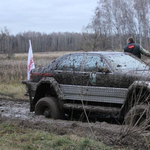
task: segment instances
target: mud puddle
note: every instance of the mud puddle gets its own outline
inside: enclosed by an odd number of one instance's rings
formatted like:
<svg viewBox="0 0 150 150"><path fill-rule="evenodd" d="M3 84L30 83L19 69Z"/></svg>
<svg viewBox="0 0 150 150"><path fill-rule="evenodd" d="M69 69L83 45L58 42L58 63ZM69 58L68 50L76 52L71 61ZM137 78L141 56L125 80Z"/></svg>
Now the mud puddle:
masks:
<svg viewBox="0 0 150 150"><path fill-rule="evenodd" d="M124 148L130 147L134 149L148 149L148 146L145 140L145 137L150 140L150 132L148 131L143 131L137 128L128 128L130 127L124 125L112 124L104 122L99 122L91 123L78 121L60 120L55 120L46 118L43 116L37 116L29 111L29 102L19 101L0 100L0 122L10 122L20 125L18 126L22 126L34 129L38 129L46 131L55 133L61 135L67 134L68 135L74 134L80 136L88 137L93 138L96 140L101 141L108 145L113 145L121 147L126 147Z"/></svg>

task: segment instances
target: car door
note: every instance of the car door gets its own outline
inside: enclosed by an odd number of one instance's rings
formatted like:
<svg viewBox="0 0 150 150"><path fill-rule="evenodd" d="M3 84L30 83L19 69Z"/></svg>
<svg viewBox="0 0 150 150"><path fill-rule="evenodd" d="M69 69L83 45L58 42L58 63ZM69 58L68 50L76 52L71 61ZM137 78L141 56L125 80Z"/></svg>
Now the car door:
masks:
<svg viewBox="0 0 150 150"><path fill-rule="evenodd" d="M87 80L88 86L85 87L84 86L82 91L84 101L85 100L98 102L111 103L115 103L122 104L126 93L127 89L123 89L119 88L120 83L118 81L118 75L114 73L112 69L103 58L100 54L94 53L96 54L92 53L91 54L87 54L84 65L83 69L85 73L87 76Z"/></svg>
<svg viewBox="0 0 150 150"><path fill-rule="evenodd" d="M87 85L92 86L103 86L101 87L111 86L113 83L109 80L113 77L113 73L111 72L111 68L109 68L105 61L103 59L99 54L92 54L94 53L90 54L91 53L87 54L84 64L84 69L83 67L84 75L86 75L86 78L84 78L84 82L88 83L87 84Z"/></svg>
<svg viewBox="0 0 150 150"><path fill-rule="evenodd" d="M82 53L78 53L80 54L71 54L69 55L59 63L57 68L55 69L54 74L57 81L61 84L75 85L79 85L83 83L82 82L81 70L84 57L84 54Z"/></svg>
<svg viewBox="0 0 150 150"><path fill-rule="evenodd" d="M84 81L87 85L92 86L106 87L123 88L127 88L131 83L132 77L130 77L130 81L126 76L126 75L121 73L115 72L113 70L109 64L104 60L102 56L98 54L93 54L87 54L84 65L84 75L87 75L84 77Z"/></svg>

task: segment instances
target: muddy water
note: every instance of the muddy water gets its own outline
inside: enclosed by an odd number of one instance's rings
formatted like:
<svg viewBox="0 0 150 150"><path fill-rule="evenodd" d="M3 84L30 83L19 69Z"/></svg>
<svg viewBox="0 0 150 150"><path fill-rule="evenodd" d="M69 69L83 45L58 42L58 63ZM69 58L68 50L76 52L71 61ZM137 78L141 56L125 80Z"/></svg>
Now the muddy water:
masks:
<svg viewBox="0 0 150 150"><path fill-rule="evenodd" d="M6 118L11 120L11 119L27 121L35 122L37 121L50 122L54 121L52 119L48 119L43 116L37 116L33 113L35 112L30 112L30 107L29 102L19 101L17 101L13 100L15 101L4 100L0 100L0 114L1 118Z"/></svg>
<svg viewBox="0 0 150 150"><path fill-rule="evenodd" d="M26 102L12 101L1 100L0 103L0 111L1 117L6 117L10 118L14 119L12 118L28 119L32 117L34 115L30 113L29 110L29 103Z"/></svg>

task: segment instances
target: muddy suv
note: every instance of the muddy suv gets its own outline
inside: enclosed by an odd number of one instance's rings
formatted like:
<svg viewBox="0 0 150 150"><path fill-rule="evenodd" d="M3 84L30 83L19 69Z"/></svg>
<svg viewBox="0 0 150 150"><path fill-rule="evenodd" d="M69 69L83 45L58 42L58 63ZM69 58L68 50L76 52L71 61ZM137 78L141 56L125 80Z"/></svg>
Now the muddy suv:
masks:
<svg viewBox="0 0 150 150"><path fill-rule="evenodd" d="M44 115L48 117L56 119L60 119L64 118L65 113L69 115L73 112L77 113L78 112L93 112L98 113L99 116L103 117L107 117L114 116L118 118L124 119L126 123L130 123L135 124L137 120L142 120L147 118L146 115L147 114L150 100L149 94L150 92L150 70L149 66L142 61L132 55L126 53L118 52L87 52L82 53L78 53L68 54L58 58L54 61L47 67L34 69L31 72L31 81L23 81L23 83L27 85L30 101L30 110L31 112L35 111L35 114L40 115ZM139 117L142 113L144 117Z"/></svg>

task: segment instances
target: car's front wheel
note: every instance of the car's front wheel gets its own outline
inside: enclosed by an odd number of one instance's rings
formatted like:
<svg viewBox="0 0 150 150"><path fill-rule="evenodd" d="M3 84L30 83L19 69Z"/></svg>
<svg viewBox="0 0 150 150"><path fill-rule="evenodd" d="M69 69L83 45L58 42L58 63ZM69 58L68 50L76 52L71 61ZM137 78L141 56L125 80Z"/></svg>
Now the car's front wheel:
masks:
<svg viewBox="0 0 150 150"><path fill-rule="evenodd" d="M35 114L38 115L43 115L48 118L59 119L63 119L64 115L64 114L63 110L61 110L58 103L57 98L53 97L45 97L43 98L42 98L36 103L35 108Z"/></svg>
<svg viewBox="0 0 150 150"><path fill-rule="evenodd" d="M149 126L150 120L150 114L149 110L150 112L148 105L135 105L135 106L131 108L128 112L125 117L125 124L133 126L140 126L144 128L147 128Z"/></svg>

